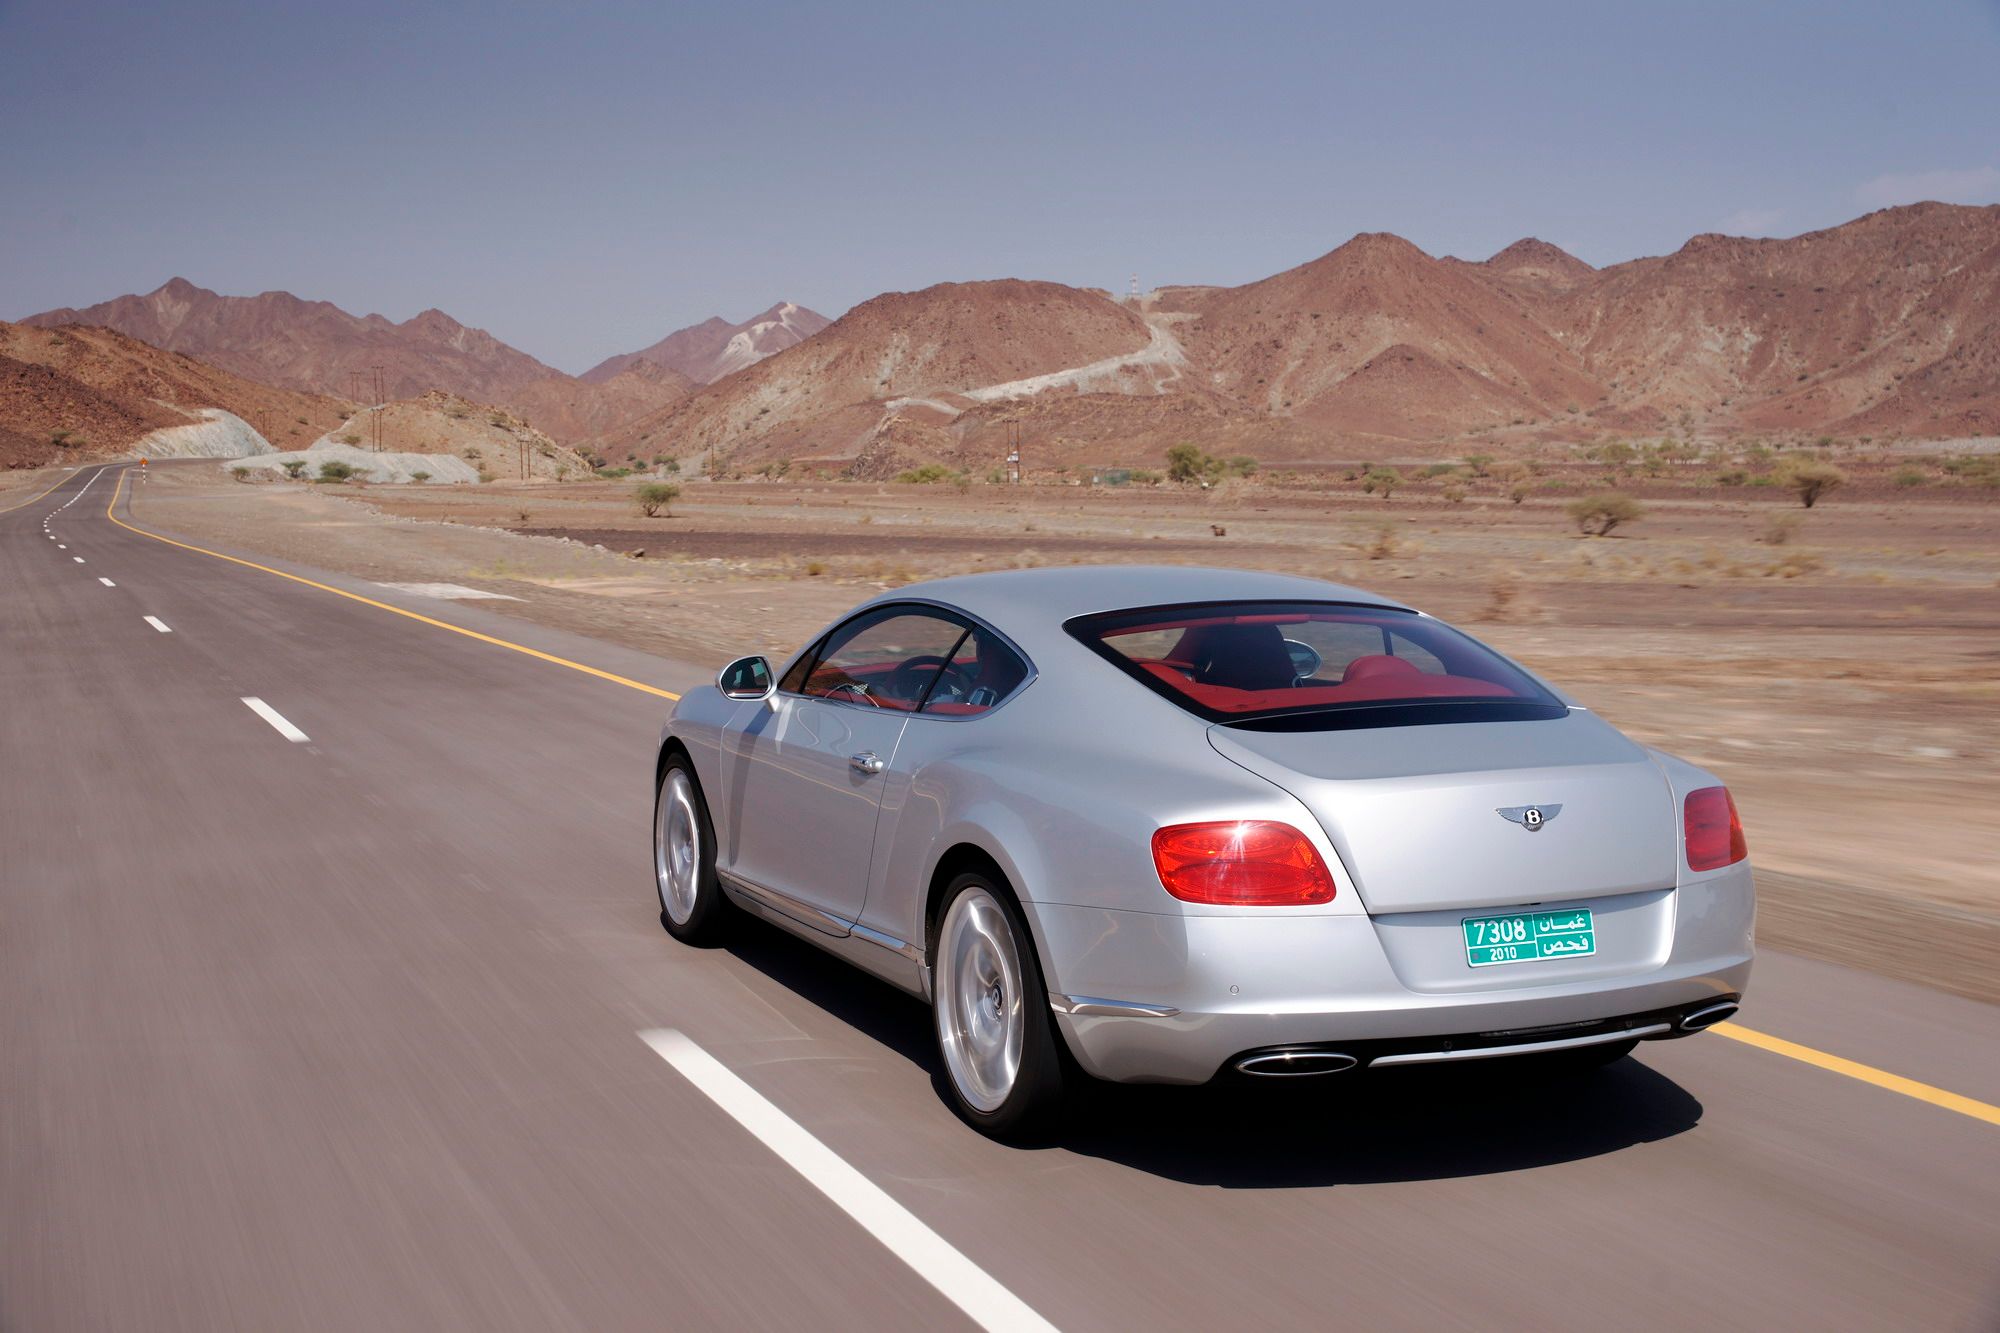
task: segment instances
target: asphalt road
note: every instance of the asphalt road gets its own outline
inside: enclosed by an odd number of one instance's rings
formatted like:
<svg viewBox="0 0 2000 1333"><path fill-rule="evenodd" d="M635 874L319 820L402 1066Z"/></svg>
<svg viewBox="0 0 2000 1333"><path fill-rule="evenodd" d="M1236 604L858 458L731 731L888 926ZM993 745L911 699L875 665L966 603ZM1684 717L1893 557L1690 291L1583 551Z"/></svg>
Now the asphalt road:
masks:
<svg viewBox="0 0 2000 1333"><path fill-rule="evenodd" d="M1267 1091L1101 1089L1057 1145L1010 1150L963 1129L937 1098L924 1010L765 927L718 952L678 947L658 927L647 865L653 741L672 692L704 678L698 669L312 570L304 576L623 678L625 684L129 531L107 518L117 469L84 469L0 523L0 1329L965 1327L962 1310L637 1036L677 1028L1025 1305L1062 1329L1325 1326L2000 1328L2000 1127L1927 1100L1715 1034L1659 1046L1584 1080L1548 1084L1487 1066ZM1767 953L1741 1021L1753 1029L1987 1103L2000 1102L2000 1024L1993 1006L1829 965Z"/></svg>

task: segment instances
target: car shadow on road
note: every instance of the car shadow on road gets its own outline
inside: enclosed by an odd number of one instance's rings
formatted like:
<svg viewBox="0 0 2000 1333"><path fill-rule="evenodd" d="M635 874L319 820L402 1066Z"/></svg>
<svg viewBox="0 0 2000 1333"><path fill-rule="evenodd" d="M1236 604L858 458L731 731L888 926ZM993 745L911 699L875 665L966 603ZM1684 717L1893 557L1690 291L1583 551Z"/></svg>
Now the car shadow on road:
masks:
<svg viewBox="0 0 2000 1333"><path fill-rule="evenodd" d="M1199 1088L1085 1082L1055 1136L1022 1151L1068 1151L1190 1184L1237 1189L1281 1189L1481 1176L1581 1160L1672 1137L1698 1125L1704 1108L1689 1091L1635 1057L1596 1070L1572 1071L1518 1058L1462 1065L1341 1074L1306 1080L1254 1080L1233 1076ZM926 1007L773 927L746 922L728 949L743 962L927 1072L939 1095L937 1115L950 1117Z"/></svg>

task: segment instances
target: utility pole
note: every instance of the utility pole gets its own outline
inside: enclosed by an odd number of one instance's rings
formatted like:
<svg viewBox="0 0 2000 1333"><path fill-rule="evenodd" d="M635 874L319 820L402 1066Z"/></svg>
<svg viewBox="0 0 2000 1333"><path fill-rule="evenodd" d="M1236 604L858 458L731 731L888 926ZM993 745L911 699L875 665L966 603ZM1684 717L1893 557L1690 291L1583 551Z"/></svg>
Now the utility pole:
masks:
<svg viewBox="0 0 2000 1333"><path fill-rule="evenodd" d="M382 431L382 419L384 412L384 366L377 364L371 367L373 374L373 387L375 404L373 438L375 452L381 452L383 448Z"/></svg>
<svg viewBox="0 0 2000 1333"><path fill-rule="evenodd" d="M1007 457L1008 479L1011 484L1020 484L1022 480L1022 433L1021 424L1018 419L1011 419L1008 423L1008 452Z"/></svg>

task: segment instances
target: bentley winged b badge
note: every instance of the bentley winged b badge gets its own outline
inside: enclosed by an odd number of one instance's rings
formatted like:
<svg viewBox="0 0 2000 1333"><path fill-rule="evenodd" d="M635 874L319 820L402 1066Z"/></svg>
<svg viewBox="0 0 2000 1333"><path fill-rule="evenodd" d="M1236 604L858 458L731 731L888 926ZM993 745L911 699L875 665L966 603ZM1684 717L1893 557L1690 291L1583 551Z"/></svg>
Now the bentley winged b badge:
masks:
<svg viewBox="0 0 2000 1333"><path fill-rule="evenodd" d="M1554 819L1564 807L1560 804L1497 808L1497 813L1507 820L1521 825L1529 832L1537 832L1548 822Z"/></svg>

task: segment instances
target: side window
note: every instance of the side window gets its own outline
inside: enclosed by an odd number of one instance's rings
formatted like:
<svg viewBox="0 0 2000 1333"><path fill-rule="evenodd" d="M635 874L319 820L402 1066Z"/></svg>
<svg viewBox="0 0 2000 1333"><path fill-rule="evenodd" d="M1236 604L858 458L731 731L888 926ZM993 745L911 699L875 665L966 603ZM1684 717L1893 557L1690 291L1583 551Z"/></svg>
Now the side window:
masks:
<svg viewBox="0 0 2000 1333"><path fill-rule="evenodd" d="M798 691L810 697L905 711L915 710L966 634L965 625L933 613L890 607L859 616L828 635Z"/></svg>
<svg viewBox="0 0 2000 1333"><path fill-rule="evenodd" d="M817 660L825 641L821 640L808 647L789 668L778 687L781 692L795 694L803 693L807 676Z"/></svg>
<svg viewBox="0 0 2000 1333"><path fill-rule="evenodd" d="M1028 675L1027 665L1012 649L986 630L974 627L958 645L921 709L927 715L960 716L979 714L996 706L1021 687Z"/></svg>

